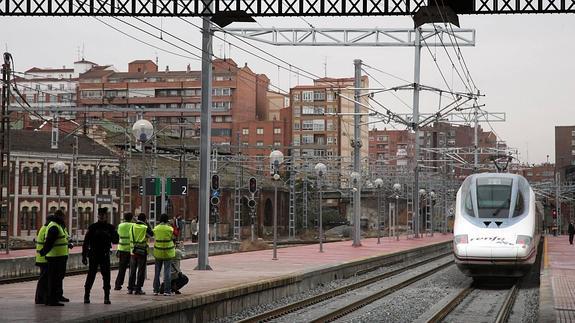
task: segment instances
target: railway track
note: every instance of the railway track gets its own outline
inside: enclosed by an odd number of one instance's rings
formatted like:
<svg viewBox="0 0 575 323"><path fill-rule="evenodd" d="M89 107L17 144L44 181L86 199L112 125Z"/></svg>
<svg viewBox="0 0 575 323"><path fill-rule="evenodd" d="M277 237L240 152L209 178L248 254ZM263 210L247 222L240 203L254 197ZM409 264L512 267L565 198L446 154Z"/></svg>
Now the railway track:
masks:
<svg viewBox="0 0 575 323"><path fill-rule="evenodd" d="M289 304L239 321L243 323L262 322L268 322L279 318L285 315L296 312L314 305L331 299L336 297L382 281L405 272L431 263L453 255L449 252L421 261L414 263L392 271L374 276L355 283ZM315 322L328 322L336 319L354 311L376 300L388 295L449 266L453 265L453 260L449 260L421 273L403 280L389 287L376 292L337 309L308 321Z"/></svg>
<svg viewBox="0 0 575 323"><path fill-rule="evenodd" d="M456 293L450 297L446 303L435 313L430 318L421 321L429 323L436 323L445 321L459 321L457 316L451 320L449 319L449 315L455 312L459 305L468 297L473 293L479 294L482 293L489 293L476 287L477 283L468 283L468 285L462 288ZM504 298L498 297L491 297L493 301L490 307L486 307L485 304L481 303L481 306L485 307L482 311L485 312L486 317L491 310L496 309L498 304L502 304L499 308L493 322L496 323L503 323L507 321L512 311L519 288L520 281L518 280L509 288L505 294ZM462 310L462 315L469 312L469 308ZM476 295L475 299L481 298Z"/></svg>

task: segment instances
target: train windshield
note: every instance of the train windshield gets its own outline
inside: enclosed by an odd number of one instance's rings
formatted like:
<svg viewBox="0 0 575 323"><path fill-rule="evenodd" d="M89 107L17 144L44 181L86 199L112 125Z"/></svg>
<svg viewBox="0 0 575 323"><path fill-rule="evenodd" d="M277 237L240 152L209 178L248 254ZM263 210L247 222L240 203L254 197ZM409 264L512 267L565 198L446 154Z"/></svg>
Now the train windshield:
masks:
<svg viewBox="0 0 575 323"><path fill-rule="evenodd" d="M477 194L478 218L508 218L511 200L512 186L513 179L508 178L477 178Z"/></svg>

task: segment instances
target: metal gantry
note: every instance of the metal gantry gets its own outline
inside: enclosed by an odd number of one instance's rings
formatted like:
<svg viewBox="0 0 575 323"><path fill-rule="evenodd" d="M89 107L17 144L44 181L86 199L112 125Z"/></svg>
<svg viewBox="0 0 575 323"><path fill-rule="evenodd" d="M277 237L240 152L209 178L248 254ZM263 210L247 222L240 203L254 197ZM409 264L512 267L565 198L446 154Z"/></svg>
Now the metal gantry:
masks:
<svg viewBox="0 0 575 323"><path fill-rule="evenodd" d="M351 1L347 0L314 1L308 0L271 0L267 1L259 0L254 1L236 0L192 0L188 1L170 0L147 1L141 0L104 0L94 1L60 0L33 0L29 1L15 0L1 0L0 5L0 16L98 16L185 17L220 16L231 21L234 17L253 16L286 17L313 16L411 16L427 4L433 7L437 2L433 1L417 0L413 1L383 0ZM575 13L575 0L565 0L513 1L507 0L463 0L446 2L456 14L472 14L477 15L498 14Z"/></svg>

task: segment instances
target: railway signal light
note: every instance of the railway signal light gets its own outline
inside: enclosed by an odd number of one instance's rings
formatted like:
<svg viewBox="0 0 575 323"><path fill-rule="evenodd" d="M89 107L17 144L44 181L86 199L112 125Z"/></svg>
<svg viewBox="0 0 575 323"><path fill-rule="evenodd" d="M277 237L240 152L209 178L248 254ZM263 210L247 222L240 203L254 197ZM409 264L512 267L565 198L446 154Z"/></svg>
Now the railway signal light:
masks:
<svg viewBox="0 0 575 323"><path fill-rule="evenodd" d="M557 213L556 209L553 209L552 212L552 216L554 219L557 218Z"/></svg>
<svg viewBox="0 0 575 323"><path fill-rule="evenodd" d="M219 190L219 176L217 175L212 175L211 184L212 191L213 190Z"/></svg>
<svg viewBox="0 0 575 323"><path fill-rule="evenodd" d="M257 182L256 178L252 177L249 180L249 191L252 195L256 193L257 189Z"/></svg>
<svg viewBox="0 0 575 323"><path fill-rule="evenodd" d="M251 207L249 208L254 209L256 206L256 201L253 199L249 199L248 202L248 207Z"/></svg>

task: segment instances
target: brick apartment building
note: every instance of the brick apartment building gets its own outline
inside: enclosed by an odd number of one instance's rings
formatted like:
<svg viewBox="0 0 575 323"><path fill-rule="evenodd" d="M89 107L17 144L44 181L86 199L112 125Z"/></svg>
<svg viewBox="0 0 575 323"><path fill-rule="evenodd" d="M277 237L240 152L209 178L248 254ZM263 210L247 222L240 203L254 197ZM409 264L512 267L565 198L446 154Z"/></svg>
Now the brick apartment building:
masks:
<svg viewBox="0 0 575 323"><path fill-rule="evenodd" d="M79 76L78 97L78 119L99 120L104 119L129 126L142 114L144 118L154 121L156 126L166 135L179 136L182 125L184 137L191 138L199 136L201 101L201 72L188 69L184 71L159 71L155 63L149 60L137 60L129 63L128 72L116 72L110 67L95 67ZM261 121L269 114L268 86L270 81L265 75L253 73L248 66L239 67L232 59L218 59L213 61L212 115L212 144L228 150L237 143L236 134L240 129L239 124L251 121ZM80 112L98 109L106 111L94 112ZM141 109L140 113L132 110ZM131 112L126 111L129 106Z"/></svg>
<svg viewBox="0 0 575 323"><path fill-rule="evenodd" d="M555 171L559 173L562 181L575 181L575 126L555 126L555 160L556 166Z"/></svg>
<svg viewBox="0 0 575 323"><path fill-rule="evenodd" d="M374 129L369 131L369 147L370 163L377 163L383 160L385 164L394 165L406 165L414 157L414 134L408 130L382 130ZM419 135L420 146L422 149L420 153L421 159L433 161L427 166L439 166L437 160L441 157L437 152L427 151L423 148L443 148L474 147L474 127L463 125L456 125L444 122L437 122L429 126L421 129ZM478 133L478 141L479 147L500 148L506 148L505 144L497 141L497 138L493 132L489 131L483 131L479 126ZM484 155L480 155L479 163L484 163L489 160L489 156ZM463 158L471 164L473 161L473 155L464 155Z"/></svg>
<svg viewBox="0 0 575 323"><path fill-rule="evenodd" d="M354 78L323 78L314 81L313 85L300 85L290 89L290 99L292 127L292 155L297 158L315 158L314 161L328 163L328 172L341 177L343 186L351 170L353 155L353 149L350 144L354 138L354 103L347 98L353 99L355 91L345 88L354 87ZM362 146L360 151L362 160L366 160L368 156L368 137L367 116L363 115L360 122L364 123L361 127L361 138ZM368 77L364 76L361 81L361 87L365 88L369 87ZM301 164L311 171L316 162L309 163L305 162ZM366 114L368 109L361 107L359 113ZM367 98L362 97L362 102L367 106Z"/></svg>

